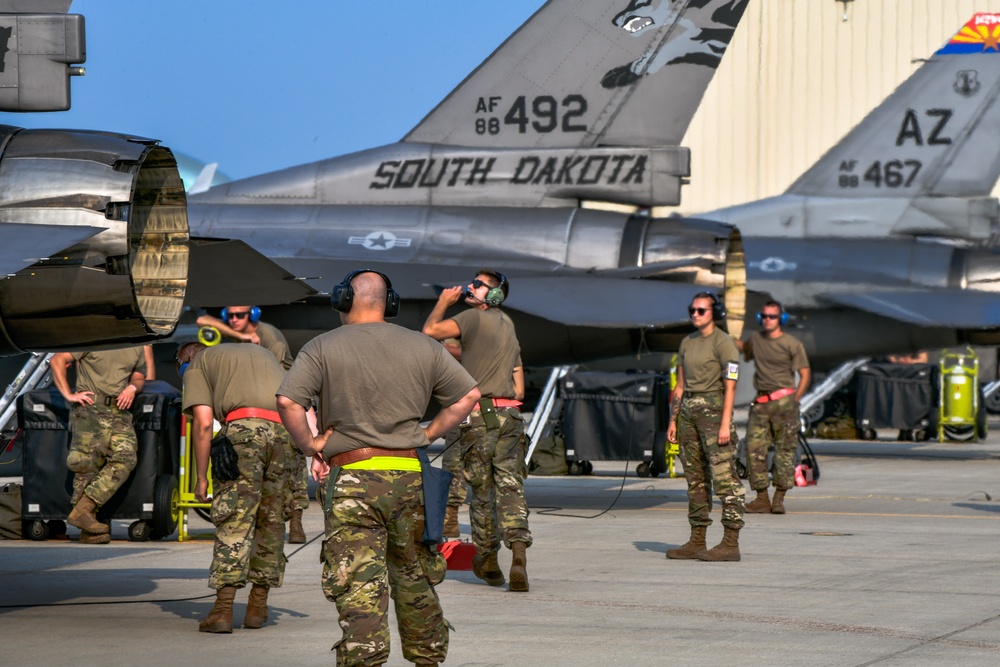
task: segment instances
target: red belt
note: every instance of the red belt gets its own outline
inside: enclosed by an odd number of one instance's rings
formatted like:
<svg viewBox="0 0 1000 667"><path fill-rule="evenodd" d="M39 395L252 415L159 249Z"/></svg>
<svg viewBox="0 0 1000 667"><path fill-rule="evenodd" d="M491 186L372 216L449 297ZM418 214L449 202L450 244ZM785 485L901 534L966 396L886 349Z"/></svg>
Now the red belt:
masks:
<svg viewBox="0 0 1000 667"><path fill-rule="evenodd" d="M783 388L773 392L759 396L753 402L757 404L763 404L772 401L776 401L787 396L795 393L795 389L791 388Z"/></svg>
<svg viewBox="0 0 1000 667"><path fill-rule="evenodd" d="M280 424L281 420L279 413L275 411L258 408L245 407L233 411L228 414L225 419L227 423L236 420L250 418L256 418L268 420Z"/></svg>
<svg viewBox="0 0 1000 667"><path fill-rule="evenodd" d="M492 398L495 408L518 408L522 406L522 402L517 400L505 398Z"/></svg>
<svg viewBox="0 0 1000 667"><path fill-rule="evenodd" d="M411 458L419 458L416 449L393 449L373 447L364 447L333 455L329 461L330 467L339 467L365 460L378 456L385 456Z"/></svg>

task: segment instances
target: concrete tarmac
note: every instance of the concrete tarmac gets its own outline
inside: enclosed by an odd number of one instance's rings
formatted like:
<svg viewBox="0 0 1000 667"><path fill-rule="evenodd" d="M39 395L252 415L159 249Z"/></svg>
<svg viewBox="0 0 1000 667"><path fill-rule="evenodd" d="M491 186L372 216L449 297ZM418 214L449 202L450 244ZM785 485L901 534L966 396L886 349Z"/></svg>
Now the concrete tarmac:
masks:
<svg viewBox="0 0 1000 667"><path fill-rule="evenodd" d="M453 625L447 664L459 666L720 665L895 667L933 666L994 667L1000 663L1000 568L997 561L1000 524L1000 435L991 435L984 444L812 441L822 469L818 485L789 491L786 515L749 515L740 539L741 563L665 560L665 549L684 543L689 535L684 478L636 478L634 462L598 462L594 476L529 478L526 483L535 543L528 551L529 594L488 587L467 571L452 571L438 589L447 618ZM232 635L199 634L196 622L210 610L214 596L206 586L212 541L127 542L127 522L115 522L112 545L80 546L71 527L69 539L0 542L0 665L212 665L334 665L331 647L340 637L335 609L319 589L320 508L314 503L304 515L309 544L285 546L289 559L283 587L271 591L271 622L259 630L236 629ZM392 665L405 665L391 613ZM708 532L710 546L722 537L718 503ZM235 621L243 620L247 591L237 596ZM210 527L194 516L194 530L210 537ZM509 569L510 551L502 550L501 566ZM468 535L468 515L463 507L462 534Z"/></svg>

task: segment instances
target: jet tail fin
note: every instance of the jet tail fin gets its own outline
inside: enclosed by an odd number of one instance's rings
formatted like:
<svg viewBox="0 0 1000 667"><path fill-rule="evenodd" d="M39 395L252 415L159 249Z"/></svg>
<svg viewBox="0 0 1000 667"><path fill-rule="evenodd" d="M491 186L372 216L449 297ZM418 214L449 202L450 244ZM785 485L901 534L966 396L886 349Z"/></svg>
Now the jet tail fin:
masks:
<svg viewBox="0 0 1000 667"><path fill-rule="evenodd" d="M977 13L942 47L881 104L789 188L788 194L835 197L960 197L989 196L1000 174L1000 153L994 149L1000 139L1000 35L1000 13Z"/></svg>
<svg viewBox="0 0 1000 667"><path fill-rule="evenodd" d="M748 0L550 0L404 138L406 142L470 147L553 148L608 146L678 146L744 12Z"/></svg>

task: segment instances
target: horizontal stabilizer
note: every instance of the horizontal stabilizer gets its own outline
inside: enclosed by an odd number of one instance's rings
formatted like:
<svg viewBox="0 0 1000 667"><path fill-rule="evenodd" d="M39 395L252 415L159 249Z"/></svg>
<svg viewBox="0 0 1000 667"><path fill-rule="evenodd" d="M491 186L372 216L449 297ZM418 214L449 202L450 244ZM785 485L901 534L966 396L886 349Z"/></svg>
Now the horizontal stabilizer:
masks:
<svg viewBox="0 0 1000 667"><path fill-rule="evenodd" d="M189 277L185 305L199 307L223 306L228 304L241 303L264 305L285 304L313 295L316 291L242 241L232 240L192 239L190 249Z"/></svg>
<svg viewBox="0 0 1000 667"><path fill-rule="evenodd" d="M933 290L876 291L860 293L856 292L821 295L823 299L878 315L921 326L966 329L986 329L1000 327L1000 295L991 292L957 289Z"/></svg>
<svg viewBox="0 0 1000 667"><path fill-rule="evenodd" d="M0 247L0 274L12 274L56 253L104 231L106 227L17 223L0 223L0 238L4 239Z"/></svg>
<svg viewBox="0 0 1000 667"><path fill-rule="evenodd" d="M574 277L546 277L520 278L504 306L569 326L583 326L613 328L635 328L684 325L690 323L687 308L693 295L699 291L699 286L653 280L602 278L587 274Z"/></svg>

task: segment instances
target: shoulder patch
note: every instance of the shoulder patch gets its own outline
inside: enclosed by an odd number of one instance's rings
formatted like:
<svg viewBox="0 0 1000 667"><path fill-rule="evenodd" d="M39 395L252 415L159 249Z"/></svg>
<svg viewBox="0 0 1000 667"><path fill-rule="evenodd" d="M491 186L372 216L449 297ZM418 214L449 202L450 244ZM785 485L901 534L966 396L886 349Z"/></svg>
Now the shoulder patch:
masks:
<svg viewBox="0 0 1000 667"><path fill-rule="evenodd" d="M739 376L739 364L735 362L728 362L726 370L724 377L729 380L738 380Z"/></svg>

